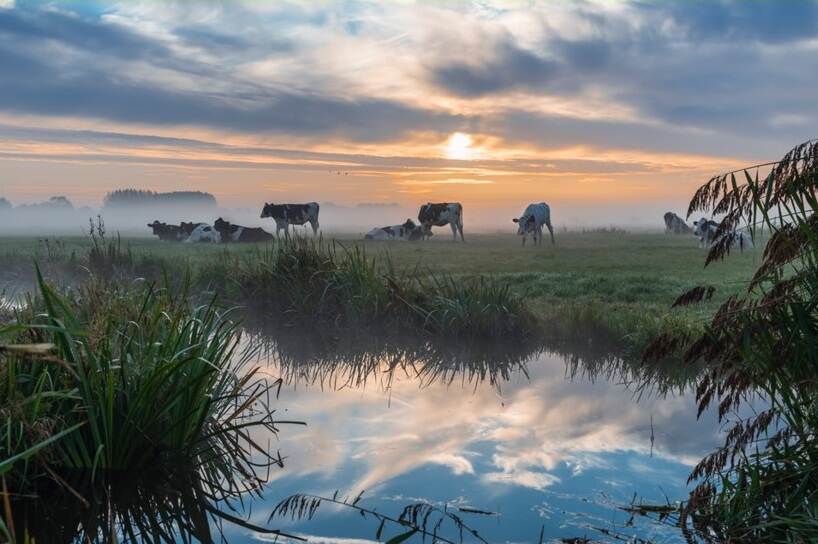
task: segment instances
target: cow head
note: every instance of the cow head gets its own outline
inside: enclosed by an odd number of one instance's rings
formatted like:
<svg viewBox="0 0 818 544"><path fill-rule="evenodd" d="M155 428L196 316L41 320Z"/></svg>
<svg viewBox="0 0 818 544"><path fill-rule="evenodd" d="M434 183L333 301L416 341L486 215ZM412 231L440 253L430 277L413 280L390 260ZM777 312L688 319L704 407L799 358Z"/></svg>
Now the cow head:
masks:
<svg viewBox="0 0 818 544"><path fill-rule="evenodd" d="M273 208L274 204L272 203L265 203L265 204L260 215L260 218L265 218L272 217L273 215Z"/></svg>
<svg viewBox="0 0 818 544"><path fill-rule="evenodd" d="M157 220L153 221L155 222L149 223L148 222L147 226L152 229L154 235L156 235L165 228L167 227L167 223L162 223Z"/></svg>
<svg viewBox="0 0 818 544"><path fill-rule="evenodd" d="M193 231L200 223L190 222L181 222L180 226L180 230L185 234L189 236Z"/></svg>
<svg viewBox="0 0 818 544"><path fill-rule="evenodd" d="M533 216L530 216L526 218L513 218L512 221L518 224L518 228L517 235L524 235L534 230L536 226L535 220Z"/></svg>
<svg viewBox="0 0 818 544"><path fill-rule="evenodd" d="M703 234L707 224L707 220L705 218L701 218L701 219L693 221L693 234L696 236L701 237Z"/></svg>

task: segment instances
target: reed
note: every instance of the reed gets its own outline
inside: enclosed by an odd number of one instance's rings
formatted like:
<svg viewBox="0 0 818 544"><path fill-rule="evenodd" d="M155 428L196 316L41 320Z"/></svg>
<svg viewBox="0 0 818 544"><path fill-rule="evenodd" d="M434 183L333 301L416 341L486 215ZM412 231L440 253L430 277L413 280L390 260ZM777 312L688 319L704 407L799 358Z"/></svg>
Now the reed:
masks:
<svg viewBox="0 0 818 544"><path fill-rule="evenodd" d="M712 210L722 215L718 240L708 255L707 263L723 259L731 252L734 229L745 226L755 238L763 231L770 233L762 260L745 294L726 299L701 335L661 335L645 350L648 363L676 350L688 364L702 364L706 370L699 378L696 391L700 415L710 404L718 405L718 418L729 425L724 445L697 464L690 477L697 485L679 514L679 522L689 539L737 542L813 542L818 540L818 354L818 200L818 141L809 141L794 148L778 162L716 176L696 192L689 211ZM683 306L704 302L714 295L713 286L700 286L677 298L676 305ZM759 403L746 417L734 417L743 405L754 399ZM761 168L772 166L767 175L760 175Z"/></svg>
<svg viewBox="0 0 818 544"><path fill-rule="evenodd" d="M22 541L33 536L42 541L107 540L122 532L165 543L193 537L204 542L212 541L211 529L234 516L228 512L245 493L260 492L270 468L282 462L258 441L258 433L275 434L278 429L271 401L276 383L269 381L248 365L254 352L242 347L238 326L213 303L192 307L184 290L161 289L149 284L123 289L110 282L90 282L70 296L59 296L39 275L39 293L17 317L17 323L1 330L0 365L0 472L8 489L4 519L10 541ZM130 497L129 507L122 507L121 497Z"/></svg>
<svg viewBox="0 0 818 544"><path fill-rule="evenodd" d="M423 271L418 268L397 272L387 256L369 257L361 247L347 248L340 244L302 238L294 238L268 247L249 257L237 258L225 256L219 268L226 275L223 284L238 302L245 302L253 309L278 318L285 324L309 323L312 327L368 327L453 337L492 338L529 335L534 331L536 322L520 295L502 283L483 277L466 279Z"/></svg>

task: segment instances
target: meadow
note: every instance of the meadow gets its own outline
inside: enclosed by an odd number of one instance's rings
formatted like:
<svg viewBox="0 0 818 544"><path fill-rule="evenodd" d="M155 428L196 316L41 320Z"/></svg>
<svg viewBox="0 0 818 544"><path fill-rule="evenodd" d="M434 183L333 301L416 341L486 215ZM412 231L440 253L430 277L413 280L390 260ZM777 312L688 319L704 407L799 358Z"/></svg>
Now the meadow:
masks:
<svg viewBox="0 0 818 544"><path fill-rule="evenodd" d="M420 278L442 275L460 282L487 276L523 299L546 333L558 336L581 334L591 326L626 341L636 351L659 332L669 328L699 329L727 296L744 291L761 258L761 250L735 251L724 260L705 267L706 250L699 248L695 237L668 235L661 232L629 232L619 229L559 231L556 245L520 247L519 239L512 234L469 234L466 244L452 243L442 228L431 241L415 243L365 241L356 236L324 234L323 242L343 255L359 251L381 269L390 268L395 274ZM266 244L224 245L173 244L146 237L127 237L118 242L132 257L136 274L157 277L163 272L180 275L186 267L192 271L200 288L211 288L237 280L223 266L226 261L249 263L258 262L268 248ZM45 267L67 262L87 253L92 242L86 236L42 240L37 238L0 238L0 259L5 264L0 276L0 288L21 290L32 285L33 261ZM696 285L712 285L718 289L710 303L671 312L670 307L677 296Z"/></svg>

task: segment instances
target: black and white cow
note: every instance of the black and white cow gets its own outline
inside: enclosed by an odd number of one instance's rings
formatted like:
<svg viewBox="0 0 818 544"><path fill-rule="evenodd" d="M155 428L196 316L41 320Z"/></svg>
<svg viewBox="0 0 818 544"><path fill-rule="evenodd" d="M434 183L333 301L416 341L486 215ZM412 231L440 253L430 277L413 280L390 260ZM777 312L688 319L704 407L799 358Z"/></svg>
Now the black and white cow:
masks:
<svg viewBox="0 0 818 544"><path fill-rule="evenodd" d="M542 244L542 236L543 226L547 227L550 233L552 244L554 244L554 234L550 214L550 207L544 202L529 204L522 214L519 218L514 218L512 221L518 224L518 235L522 236L522 244L524 247L528 234L532 235L535 246Z"/></svg>
<svg viewBox="0 0 818 544"><path fill-rule="evenodd" d="M260 228L250 228L232 224L224 220L220 217L214 223L214 228L219 234L222 242L226 243L233 242L243 243L264 242L274 239L273 235Z"/></svg>
<svg viewBox="0 0 818 544"><path fill-rule="evenodd" d="M213 227L205 223L182 222L180 228L183 234L182 241L188 243L210 242L217 243L221 241L221 236Z"/></svg>
<svg viewBox="0 0 818 544"><path fill-rule="evenodd" d="M156 220L152 223L147 224L148 227L152 229L153 234L159 237L160 240L165 241L179 241L187 237L187 234L184 234L180 226L176 225L172 225Z"/></svg>
<svg viewBox="0 0 818 544"><path fill-rule="evenodd" d="M418 218L422 231L422 238L427 238L432 236L432 226L441 226L450 225L453 235L453 241L457 241L458 231L460 235L461 241L465 242L463 232L463 206L459 203L428 203L420 207Z"/></svg>
<svg viewBox="0 0 818 544"><path fill-rule="evenodd" d="M421 227L413 222L410 218L403 224L374 228L365 235L365 239L370 240L395 240L416 241L421 239L423 235L423 231Z"/></svg>
<svg viewBox="0 0 818 544"><path fill-rule="evenodd" d="M285 230L285 237L289 237L289 225L303 225L307 223L311 225L314 235L317 235L319 227L318 217L319 215L319 204L314 202L303 204L281 204L265 203L260 218L273 218L276 224L276 237L281 229Z"/></svg>
<svg viewBox="0 0 818 544"><path fill-rule="evenodd" d="M718 223L714 221L703 218L693 222L693 233L699 240L699 247L710 247L722 237L727 236L731 237L730 247L737 247L741 250L753 247L752 239L749 235L743 232L734 230L732 232L719 235L718 230Z"/></svg>
<svg viewBox="0 0 818 544"><path fill-rule="evenodd" d="M668 212L663 215L666 228L666 233L681 234L686 234L691 233L691 229L681 217L672 212Z"/></svg>

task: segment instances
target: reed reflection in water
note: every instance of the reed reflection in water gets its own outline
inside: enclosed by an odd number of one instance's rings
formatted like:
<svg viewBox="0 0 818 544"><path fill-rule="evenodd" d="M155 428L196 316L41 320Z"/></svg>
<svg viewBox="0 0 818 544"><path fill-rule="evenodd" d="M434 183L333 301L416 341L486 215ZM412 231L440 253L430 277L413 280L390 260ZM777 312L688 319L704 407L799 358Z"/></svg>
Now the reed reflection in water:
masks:
<svg viewBox="0 0 818 544"><path fill-rule="evenodd" d="M284 335L267 342L268 372L285 382L280 401L291 417L308 421L308 427L280 437L285 466L265 492L265 501L253 509L266 512L290 493L313 493L329 496L337 489L353 495L367 489L368 506L392 511L416 498L442 504L468 504L503 514L479 528L492 541L533 541L543 523L548 537L583 535L588 525L609 523L618 505L627 504L635 493L654 500L683 498L689 467L719 442L719 430L706 414L698 423L692 399L683 395L688 373L643 369L596 342L584 351L552 353L541 343L510 346L440 346L390 338L371 339L367 344L344 338L321 341ZM373 532L357 515L334 510L311 521L283 525L285 531L349 538L371 538ZM660 527L644 527L639 534L647 537L659 530L665 539L674 535Z"/></svg>

